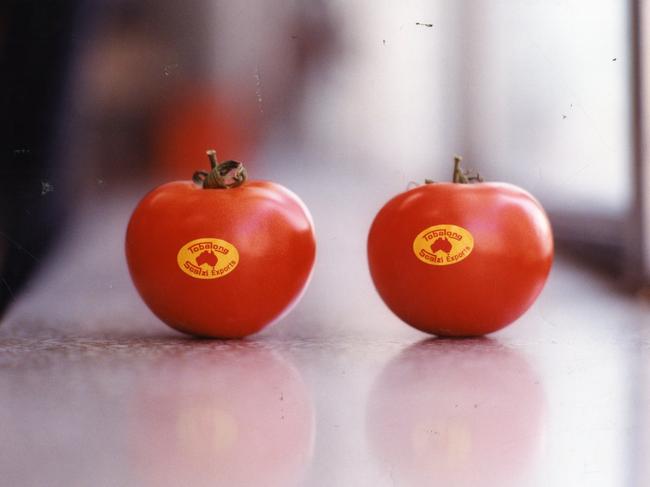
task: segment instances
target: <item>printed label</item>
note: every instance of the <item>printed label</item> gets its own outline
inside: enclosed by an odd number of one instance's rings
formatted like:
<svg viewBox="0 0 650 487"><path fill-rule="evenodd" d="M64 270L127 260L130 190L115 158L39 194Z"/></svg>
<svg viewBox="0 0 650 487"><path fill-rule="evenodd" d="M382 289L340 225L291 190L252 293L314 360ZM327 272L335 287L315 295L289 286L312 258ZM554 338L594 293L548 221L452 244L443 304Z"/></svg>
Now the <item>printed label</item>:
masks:
<svg viewBox="0 0 650 487"><path fill-rule="evenodd" d="M474 241L473 237L469 231L459 226L448 224L442 224L429 227L418 234L413 241L413 250L416 257L424 263L437 266L441 266L455 264L467 258L473 250L474 245Z"/></svg>
<svg viewBox="0 0 650 487"><path fill-rule="evenodd" d="M179 251L177 255L177 261L178 265L183 272L192 277L199 279L214 279L222 277L233 271L236 267L239 261L239 255L235 246L225 240L213 238L203 238L193 240L184 245Z"/></svg>

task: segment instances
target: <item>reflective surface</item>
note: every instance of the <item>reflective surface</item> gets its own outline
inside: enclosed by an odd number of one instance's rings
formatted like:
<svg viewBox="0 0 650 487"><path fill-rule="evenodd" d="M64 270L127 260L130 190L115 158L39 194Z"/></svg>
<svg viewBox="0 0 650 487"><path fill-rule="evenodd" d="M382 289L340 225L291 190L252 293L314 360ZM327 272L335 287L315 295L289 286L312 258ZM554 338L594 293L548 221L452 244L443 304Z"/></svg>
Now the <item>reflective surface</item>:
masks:
<svg viewBox="0 0 650 487"><path fill-rule="evenodd" d="M340 209L355 197L352 191L341 191L339 201L327 205L328 196L309 190L306 179L298 189L314 212L320 246L315 276L302 301L286 318L249 340L228 342L197 340L179 335L156 320L139 299L130 282L123 256L123 229L139 191L88 204L56 253L45 264L27 292L16 301L0 327L0 465L3 485L194 485L330 486L334 485L639 486L650 482L645 460L650 450L650 423L647 418L650 379L650 309L643 301L620 294L607 279L582 268L566 257L558 257L546 289L531 310L516 324L483 340L436 340L409 328L389 313L372 288L365 261L364 224L379 195L358 201L353 216ZM337 221L323 216L333 212L340 216Z"/></svg>
<svg viewBox="0 0 650 487"><path fill-rule="evenodd" d="M521 477L539 451L546 402L543 387L523 355L490 339L466 341L440 340L432 339L407 347L384 367L368 398L367 433L371 448L377 459L396 478L403 479L408 485L431 485L438 482L444 485L493 486L520 485Z"/></svg>

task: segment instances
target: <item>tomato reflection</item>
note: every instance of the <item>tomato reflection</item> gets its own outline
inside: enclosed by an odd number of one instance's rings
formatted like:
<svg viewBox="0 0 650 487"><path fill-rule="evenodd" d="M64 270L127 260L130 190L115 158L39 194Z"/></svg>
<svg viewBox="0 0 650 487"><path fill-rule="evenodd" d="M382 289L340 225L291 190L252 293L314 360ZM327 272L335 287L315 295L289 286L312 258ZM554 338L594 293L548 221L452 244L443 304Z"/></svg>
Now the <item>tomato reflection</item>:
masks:
<svg viewBox="0 0 650 487"><path fill-rule="evenodd" d="M396 483L410 485L499 486L518 485L518 478L530 464L539 446L545 400L543 389L530 366L520 354L489 339L455 341L430 339L407 348L388 364L373 387L368 404L367 434L376 458L389 470Z"/></svg>
<svg viewBox="0 0 650 487"><path fill-rule="evenodd" d="M131 427L134 468L145 485L222 485L226 486L243 485L290 486L299 484L312 455L314 428L313 409L307 389L295 368L275 352L238 343L236 348L231 347L192 354L161 362L153 375L150 370L142 384L142 391L132 411L133 421Z"/></svg>

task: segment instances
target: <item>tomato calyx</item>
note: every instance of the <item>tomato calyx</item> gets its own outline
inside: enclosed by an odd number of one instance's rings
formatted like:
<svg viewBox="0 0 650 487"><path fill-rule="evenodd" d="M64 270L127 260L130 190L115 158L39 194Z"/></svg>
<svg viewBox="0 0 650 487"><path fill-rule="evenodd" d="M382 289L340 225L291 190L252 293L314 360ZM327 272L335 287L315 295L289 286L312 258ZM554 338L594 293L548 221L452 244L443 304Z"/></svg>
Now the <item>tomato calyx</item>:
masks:
<svg viewBox="0 0 650 487"><path fill-rule="evenodd" d="M210 172L201 170L197 171L193 174L192 179L196 184L201 185L203 189L228 189L237 187L243 184L247 178L247 173L245 168L241 162L231 160L227 160L220 163L217 161L216 151L211 149L206 152L211 164L211 168Z"/></svg>
<svg viewBox="0 0 650 487"><path fill-rule="evenodd" d="M480 182L484 182L478 171L474 174L467 170L463 170L460 165L462 161L462 157L455 155L454 158L454 163L453 182L456 183L466 184Z"/></svg>
<svg viewBox="0 0 650 487"><path fill-rule="evenodd" d="M463 184L467 184L480 183L484 181L478 172L473 173L468 170L465 170L461 167L462 157L455 154L454 159L454 167L452 181L454 183ZM425 184L432 184L436 181L429 179L425 179Z"/></svg>

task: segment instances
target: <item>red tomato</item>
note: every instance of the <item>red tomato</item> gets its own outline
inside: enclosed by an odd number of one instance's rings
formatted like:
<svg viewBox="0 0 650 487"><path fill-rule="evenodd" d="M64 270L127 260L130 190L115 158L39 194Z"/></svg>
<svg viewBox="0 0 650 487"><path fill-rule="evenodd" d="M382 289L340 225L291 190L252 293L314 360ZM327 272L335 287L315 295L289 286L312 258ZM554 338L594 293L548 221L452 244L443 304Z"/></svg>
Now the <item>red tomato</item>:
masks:
<svg viewBox="0 0 650 487"><path fill-rule="evenodd" d="M268 181L247 181L239 186L226 189L205 189L191 181L177 181L162 185L146 195L133 212L126 234L126 256L132 279L143 300L161 320L179 331L202 336L228 338L244 337L258 331L287 312L298 299L307 284L315 260L315 239L312 220L307 209L297 196L282 186Z"/></svg>
<svg viewBox="0 0 650 487"><path fill-rule="evenodd" d="M494 332L514 321L529 308L541 291L549 273L553 257L553 242L550 224L541 205L526 191L509 184L479 182L474 184L434 183L422 185L394 197L379 211L371 227L368 238L368 256L370 272L377 290L389 308L405 322L422 331L441 336L474 336Z"/></svg>
<svg viewBox="0 0 650 487"><path fill-rule="evenodd" d="M154 169L156 173L170 180L183 178L196 169L197 161L201 161L205 153L203 148L218 144L221 157L225 160L239 156L245 159L253 150L259 135L259 129L252 118L234 106L212 86L197 84L186 84L171 95L155 118L151 133L153 154L155 163Z"/></svg>

